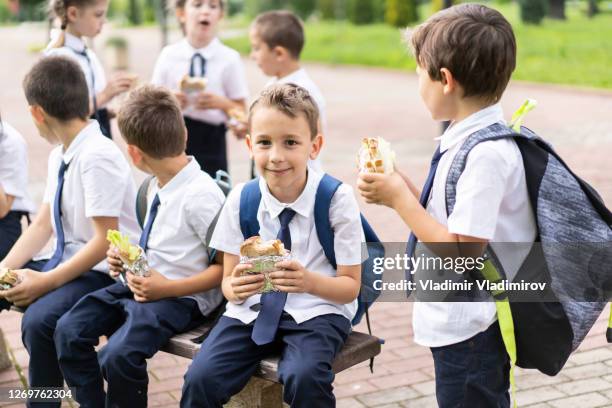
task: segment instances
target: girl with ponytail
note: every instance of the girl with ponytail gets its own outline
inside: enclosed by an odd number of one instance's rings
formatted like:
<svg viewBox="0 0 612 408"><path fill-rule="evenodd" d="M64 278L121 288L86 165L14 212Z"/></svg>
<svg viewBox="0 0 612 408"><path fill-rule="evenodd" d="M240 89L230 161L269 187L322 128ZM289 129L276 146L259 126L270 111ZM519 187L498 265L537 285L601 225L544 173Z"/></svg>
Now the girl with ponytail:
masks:
<svg viewBox="0 0 612 408"><path fill-rule="evenodd" d="M61 30L56 38L52 38L51 42L45 51L45 55L61 55L70 57L78 62L84 73L89 87L92 118L98 120L102 131L107 137L111 138L110 127L110 119L108 111L105 107L114 97L128 90L131 86L134 80L132 76L127 74L119 74L107 81L101 64L94 52L85 45L84 37L93 38L99 34L106 20L106 14L109 0L50 0L49 11L61 22Z"/></svg>

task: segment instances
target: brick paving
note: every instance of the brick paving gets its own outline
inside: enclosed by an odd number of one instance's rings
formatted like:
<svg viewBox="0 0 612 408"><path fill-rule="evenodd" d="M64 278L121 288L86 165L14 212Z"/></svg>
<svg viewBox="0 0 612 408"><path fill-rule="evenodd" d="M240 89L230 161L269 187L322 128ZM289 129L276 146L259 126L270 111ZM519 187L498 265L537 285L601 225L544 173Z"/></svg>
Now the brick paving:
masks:
<svg viewBox="0 0 612 408"><path fill-rule="evenodd" d="M355 150L363 136L382 136L391 141L397 153L399 167L420 184L424 179L438 128L419 101L416 76L411 73L369 68L308 65L309 72L322 89L327 100L329 129L323 153L325 169L353 186L355 181ZM527 124L549 140L572 167L601 193L608 204L612 203L612 165L609 156L612 151L612 92L512 82L503 103L507 116L527 97L538 99L540 106L527 118ZM373 332L386 340L382 354L376 359L375 374L371 375L365 363L340 373L335 380L335 391L340 408L383 407L435 407L434 374L429 350L412 342L411 305L400 303L378 303L372 308ZM612 407L612 349L605 340L606 317L604 313L560 375L549 377L530 370L517 370L517 400L520 406L539 407ZM21 79L38 56L27 51L30 46L43 44L46 40L44 26L28 25L0 28L3 46L0 52L0 106L2 117L22 132L28 141L30 152L30 189L34 198L40 202L45 180L47 155L51 147L35 133L20 86ZM151 407L178 407L183 375L189 364L188 360L161 352L149 361L150 382L149 401ZM11 312L1 314L0 323L15 363L15 368L0 372L0 387L20 386L27 375L28 358L20 339L20 314ZM158 32L153 29L117 29L111 33L127 36L131 46L131 70L145 80L149 78L159 49ZM362 209L384 241L404 241L409 231L389 209L361 204ZM235 181L244 181L248 174L248 156L241 142L229 140L231 171ZM247 74L252 95L267 82L253 63L247 62ZM96 44L98 55L104 56L101 45L110 31L108 27ZM356 330L366 330L361 324ZM136 172L138 180L143 175Z"/></svg>

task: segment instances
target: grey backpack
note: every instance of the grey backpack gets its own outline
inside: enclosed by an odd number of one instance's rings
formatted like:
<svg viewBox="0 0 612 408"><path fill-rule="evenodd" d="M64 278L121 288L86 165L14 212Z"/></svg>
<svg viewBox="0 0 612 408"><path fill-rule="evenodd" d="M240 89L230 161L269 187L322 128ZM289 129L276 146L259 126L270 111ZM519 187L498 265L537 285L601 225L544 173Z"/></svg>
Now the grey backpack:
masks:
<svg viewBox="0 0 612 408"><path fill-rule="evenodd" d="M581 343L612 296L612 215L593 188L574 174L548 143L523 126L520 135L500 122L473 134L466 140L453 160L446 182L446 214L451 214L455 204L457 182L465 167L468 155L472 148L485 141L513 138L522 154L529 197L537 225L537 238L523 264L513 276L507 276L489 245L487 253L498 274L493 279L506 279L510 281L547 282L548 291L541 301L522 301L511 292L493 294L497 305L504 299L511 313L501 313L498 306L498 319L503 332L513 331L514 339L503 337L510 357L514 353L517 365L524 368L535 368L550 376L559 372L571 354ZM492 279L491 276L473 276L474 279Z"/></svg>

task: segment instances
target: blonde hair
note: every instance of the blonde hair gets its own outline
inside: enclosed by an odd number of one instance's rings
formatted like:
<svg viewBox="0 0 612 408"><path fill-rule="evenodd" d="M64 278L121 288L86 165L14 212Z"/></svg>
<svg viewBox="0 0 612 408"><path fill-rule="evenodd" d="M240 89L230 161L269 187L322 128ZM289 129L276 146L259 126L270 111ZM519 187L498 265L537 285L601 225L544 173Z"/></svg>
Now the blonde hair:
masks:
<svg viewBox="0 0 612 408"><path fill-rule="evenodd" d="M94 5L95 5L98 0L50 0L49 5L49 12L50 16L59 18L61 23L61 32L56 41L52 46L52 48L60 48L64 46L65 42L65 33L68 23L67 9L72 6L79 8Z"/></svg>

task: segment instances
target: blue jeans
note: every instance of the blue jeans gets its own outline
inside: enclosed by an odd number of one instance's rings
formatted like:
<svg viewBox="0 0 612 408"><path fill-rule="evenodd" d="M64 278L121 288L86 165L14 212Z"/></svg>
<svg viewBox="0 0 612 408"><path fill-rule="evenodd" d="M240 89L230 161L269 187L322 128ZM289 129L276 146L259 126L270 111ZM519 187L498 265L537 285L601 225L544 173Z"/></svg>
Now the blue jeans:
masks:
<svg viewBox="0 0 612 408"><path fill-rule="evenodd" d="M502 340L499 324L495 322L486 330L469 339L453 345L431 348L434 361L436 385L436 398L440 408L506 408L510 407L509 386L509 372L510 366L509 359Z"/></svg>

